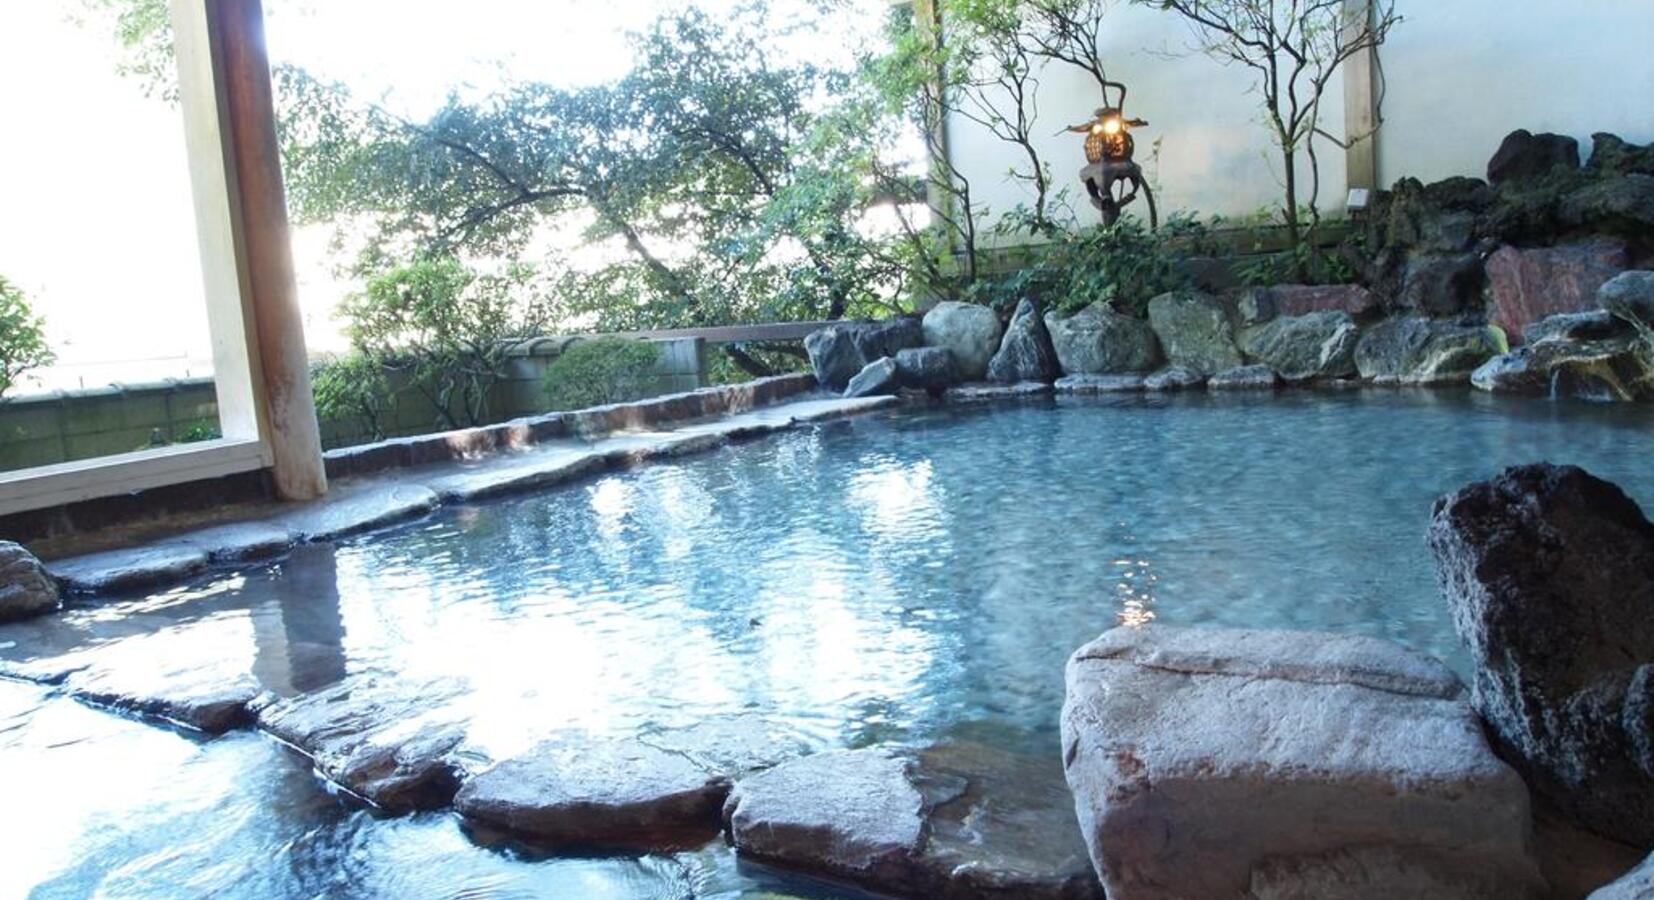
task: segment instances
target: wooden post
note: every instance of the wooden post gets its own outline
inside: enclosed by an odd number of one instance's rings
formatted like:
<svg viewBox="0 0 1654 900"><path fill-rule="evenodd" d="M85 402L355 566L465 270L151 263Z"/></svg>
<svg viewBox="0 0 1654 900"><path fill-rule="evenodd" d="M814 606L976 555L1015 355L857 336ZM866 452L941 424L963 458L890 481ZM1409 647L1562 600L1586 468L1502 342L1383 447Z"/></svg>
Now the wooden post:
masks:
<svg viewBox="0 0 1654 900"><path fill-rule="evenodd" d="M1376 50L1369 49L1349 58L1343 65L1346 157L1346 183L1349 188L1374 189L1379 188L1378 156L1379 124ZM1357 30L1371 26L1373 10L1371 0L1345 0L1345 30Z"/></svg>
<svg viewBox="0 0 1654 900"><path fill-rule="evenodd" d="M292 257L290 228L286 209L261 0L193 0L206 3L218 59L234 207L237 211L243 289L250 298L266 438L271 456L271 472L277 492L283 499L308 499L324 494L327 486Z"/></svg>

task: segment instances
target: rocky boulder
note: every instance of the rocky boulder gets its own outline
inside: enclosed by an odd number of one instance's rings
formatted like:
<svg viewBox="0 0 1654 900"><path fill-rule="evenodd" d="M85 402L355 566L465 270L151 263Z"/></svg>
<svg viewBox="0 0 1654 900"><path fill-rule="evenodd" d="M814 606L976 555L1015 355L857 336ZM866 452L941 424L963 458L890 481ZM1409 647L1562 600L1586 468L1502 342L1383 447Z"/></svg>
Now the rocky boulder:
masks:
<svg viewBox="0 0 1654 900"><path fill-rule="evenodd" d="M1280 375L1267 365L1255 364L1231 369L1213 375L1205 382L1208 390L1219 391L1273 390L1281 383Z"/></svg>
<svg viewBox="0 0 1654 900"><path fill-rule="evenodd" d="M1349 314L1341 311L1322 311L1276 318L1265 324L1248 329L1242 333L1241 346L1247 355L1268 365L1288 381L1300 381L1318 378L1343 377L1355 374L1354 353L1361 334Z"/></svg>
<svg viewBox="0 0 1654 900"><path fill-rule="evenodd" d="M1005 331L998 350L991 359L986 373L989 380L1001 383L1015 383L1027 381L1053 382L1061 373L1049 333L1033 302L1025 298L1020 300Z"/></svg>
<svg viewBox="0 0 1654 900"><path fill-rule="evenodd" d="M724 809L731 842L741 856L850 881L888 894L929 897L1009 897L1057 900L1102 900L1074 819L1073 805L1055 760L1009 753L974 743L952 742L915 752L872 749L824 753L790 762L738 782Z"/></svg>
<svg viewBox="0 0 1654 900"><path fill-rule="evenodd" d="M1652 855L1635 868L1613 882L1591 893L1586 900L1646 900L1654 896L1654 855Z"/></svg>
<svg viewBox="0 0 1654 900"><path fill-rule="evenodd" d="M1428 384L1467 381L1475 369L1497 354L1498 349L1486 328L1462 325L1414 316L1388 320L1369 329L1355 346L1354 363L1361 377L1380 383Z"/></svg>
<svg viewBox="0 0 1654 900"><path fill-rule="evenodd" d="M910 317L897 317L877 322L863 321L839 322L817 330L806 337L804 343L815 375L822 386L835 391L842 391L855 376L870 363L884 357L893 356L902 349L918 346L923 343L923 333L919 321Z"/></svg>
<svg viewBox="0 0 1654 900"><path fill-rule="evenodd" d="M1065 376L1057 380L1053 386L1055 392L1061 394L1094 394L1139 392L1145 390L1145 378L1140 374L1075 374Z"/></svg>
<svg viewBox="0 0 1654 900"><path fill-rule="evenodd" d="M1481 257L1474 253L1451 255L1420 254L1406 263L1400 290L1401 305L1427 315L1442 317L1480 311L1486 275Z"/></svg>
<svg viewBox="0 0 1654 900"><path fill-rule="evenodd" d="M681 754L669 752L634 739L570 740L541 745L519 758L505 761L468 780L454 798L455 809L468 821L546 846L572 845L629 849L659 849L699 845L717 831L721 808L730 786L727 778L710 773Z"/></svg>
<svg viewBox="0 0 1654 900"><path fill-rule="evenodd" d="M1644 342L1636 337L1591 341L1546 340L1524 346L1491 359L1475 370L1471 377L1472 385L1484 391L1556 398L1571 398L1603 402L1633 401L1654 399L1654 363Z"/></svg>
<svg viewBox="0 0 1654 900"><path fill-rule="evenodd" d="M1440 662L1386 641L1344 634L1164 627L1116 628L1076 651L1068 663L1062 722L1063 761L1088 850L1111 900L1238 897L1410 897L1409 885L1449 885L1427 896L1506 898L1543 896L1545 884L1527 849L1531 824L1527 790L1516 773L1493 754L1455 676Z"/></svg>
<svg viewBox="0 0 1654 900"><path fill-rule="evenodd" d="M1153 373L1144 379L1143 386L1145 390L1153 392L1174 392L1199 388L1206 382L1206 375L1182 366L1171 366Z"/></svg>
<svg viewBox="0 0 1654 900"><path fill-rule="evenodd" d="M1636 238L1645 237L1654 226L1654 175L1631 174L1591 182L1561 198L1557 214L1561 224L1571 229L1601 231Z"/></svg>
<svg viewBox="0 0 1654 900"><path fill-rule="evenodd" d="M946 300L926 313L922 322L923 337L925 345L947 349L952 355L957 376L966 381L980 380L986 376L989 364L1000 346L1001 326L997 315L989 307Z"/></svg>
<svg viewBox="0 0 1654 900"><path fill-rule="evenodd" d="M902 386L936 393L953 384L956 379L952 353L943 347L918 347L898 351L894 358L899 381Z"/></svg>
<svg viewBox="0 0 1654 900"><path fill-rule="evenodd" d="M1242 365L1244 361L1235 344L1228 309L1214 296L1191 292L1172 292L1155 297L1148 305L1149 322L1170 363L1209 375Z"/></svg>
<svg viewBox="0 0 1654 900"><path fill-rule="evenodd" d="M884 356L869 363L849 381L843 396L853 398L895 393L899 385L899 372L897 363L892 357Z"/></svg>
<svg viewBox="0 0 1654 900"><path fill-rule="evenodd" d="M25 548L14 542L0 540L0 622L17 621L57 610L60 600L57 586L40 561Z"/></svg>
<svg viewBox="0 0 1654 900"><path fill-rule="evenodd" d="M1586 169L1594 173L1635 174L1654 175L1654 145L1638 146L1625 141L1616 135L1600 132L1592 135L1593 146L1590 158L1586 164Z"/></svg>
<svg viewBox="0 0 1654 900"><path fill-rule="evenodd" d="M1645 335L1654 335L1654 271L1639 270L1620 273L1602 285L1597 295L1598 303L1603 310L1633 326Z"/></svg>
<svg viewBox="0 0 1654 900"><path fill-rule="evenodd" d="M1044 319L1062 371L1070 375L1114 374L1144 372L1151 370L1158 364L1160 357L1159 345L1152 329L1145 321L1113 312L1101 303L1092 303L1066 319L1051 312Z"/></svg>
<svg viewBox="0 0 1654 900"><path fill-rule="evenodd" d="M1328 311L1341 312L1358 319L1378 313L1382 307L1381 299L1361 285L1278 285L1250 290L1243 294L1239 306L1241 322L1246 325L1257 325L1280 316L1290 317Z"/></svg>
<svg viewBox="0 0 1654 900"><path fill-rule="evenodd" d="M1634 327L1628 322L1604 310L1592 310L1584 312L1555 314L1529 325L1525 332L1525 340L1531 344L1546 340L1593 341L1616 339L1630 336Z"/></svg>
<svg viewBox="0 0 1654 900"><path fill-rule="evenodd" d="M1503 246L1488 259L1486 267L1492 321L1504 329L1513 341L1529 340L1526 333L1530 325L1553 314L1582 312L1596 308L1599 288L1626 268L1628 261L1625 242L1612 238L1597 238L1586 241L1553 247L1526 249Z"/></svg>
<svg viewBox="0 0 1654 900"><path fill-rule="evenodd" d="M1487 165L1487 181L1496 185L1507 182L1530 181L1547 175L1557 168L1571 170L1579 168L1580 163L1578 143L1574 138L1551 133L1534 134L1524 129L1520 129L1507 135Z"/></svg>
<svg viewBox="0 0 1654 900"><path fill-rule="evenodd" d="M1654 526L1620 489L1575 467L1538 464L1515 467L1436 501L1428 534L1440 584L1452 609L1455 625L1476 666L1472 699L1504 753L1527 777L1529 785L1563 812L1602 835L1643 847L1654 845Z"/></svg>

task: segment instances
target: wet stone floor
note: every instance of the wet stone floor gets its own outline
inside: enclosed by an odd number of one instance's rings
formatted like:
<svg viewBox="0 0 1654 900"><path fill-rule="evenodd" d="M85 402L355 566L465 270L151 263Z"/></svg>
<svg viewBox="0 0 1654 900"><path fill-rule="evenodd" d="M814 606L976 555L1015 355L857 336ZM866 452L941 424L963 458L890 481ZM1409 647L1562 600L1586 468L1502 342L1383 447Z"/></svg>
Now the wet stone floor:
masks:
<svg viewBox="0 0 1654 900"><path fill-rule="evenodd" d="M1581 464L1645 500L1654 497L1654 425L1643 411L1503 402L1458 394L1370 393L1252 398L1129 398L881 412L504 499L454 504L385 531L301 546L279 561L210 570L173 589L77 601L60 615L0 629L0 767L15 785L1 836L0 896L654 897L856 896L843 881L815 881L799 869L924 893L1035 884L1044 896L1087 896L1054 735L1067 653L1110 626L1139 621L1350 630L1394 639L1460 664L1421 538L1432 498L1507 464L1543 459ZM792 847L750 845L744 859L718 834L723 796L745 777L843 748L878 748L899 764L859 756L851 780L896 771L894 794L918 799L895 812L925 839L907 845L898 833L860 859L797 858ZM613 809L647 814L644 833L570 837L570 819L595 829ZM750 815L804 830L821 810L766 808L755 780Z"/></svg>

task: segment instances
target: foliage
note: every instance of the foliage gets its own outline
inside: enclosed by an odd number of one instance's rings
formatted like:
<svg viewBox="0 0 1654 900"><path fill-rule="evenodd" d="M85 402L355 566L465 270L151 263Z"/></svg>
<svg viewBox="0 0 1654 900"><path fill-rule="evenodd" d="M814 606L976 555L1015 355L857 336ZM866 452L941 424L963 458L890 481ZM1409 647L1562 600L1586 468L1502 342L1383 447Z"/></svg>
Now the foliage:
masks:
<svg viewBox="0 0 1654 900"><path fill-rule="evenodd" d="M114 66L117 72L136 81L145 95L173 102L177 101L179 89L174 61L170 6L168 0L80 0L81 6L91 17L103 20L121 49Z"/></svg>
<svg viewBox="0 0 1654 900"><path fill-rule="evenodd" d="M387 438L385 417L391 412L394 399L384 368L366 355L354 353L336 359L324 360L312 366L311 379L318 420L353 423L369 442Z"/></svg>
<svg viewBox="0 0 1654 900"><path fill-rule="evenodd" d="M0 397L9 391L26 371L52 364L56 357L46 340L43 319L35 313L22 291L9 283L4 277L0 277Z"/></svg>
<svg viewBox="0 0 1654 900"><path fill-rule="evenodd" d="M575 342L563 350L547 371L544 385L555 409L573 409L641 399L647 395L660 358L660 349L652 342L610 337Z"/></svg>
<svg viewBox="0 0 1654 900"><path fill-rule="evenodd" d="M599 262L566 263L551 281L560 314L601 330L837 317L886 309L899 293L904 272L874 248L862 221L870 193L858 165L879 127L853 127L824 99L850 91L850 74L777 57L761 4L718 19L692 8L663 17L635 39L638 65L618 82L578 88L516 82L480 99L453 97L429 119L409 121L295 69L278 72L279 107L290 198L298 221L366 224L371 234L357 271L371 272L413 255L517 256L541 252L552 235L574 233Z"/></svg>
<svg viewBox="0 0 1654 900"><path fill-rule="evenodd" d="M1251 71L1271 137L1280 155L1283 201L1279 213L1301 257L1315 255L1314 237L1305 237L1300 207L1307 208L1311 233L1319 223L1320 172L1316 146L1321 139L1343 148L1372 137L1383 117L1377 114L1372 132L1339 139L1320 128L1321 101L1336 72L1348 59L1377 50L1401 18L1394 10L1394 0L1376 0L1371 4L1359 4L1361 18L1350 18L1345 0L1132 0L1180 15L1190 26L1196 49L1225 65L1239 65ZM1298 153L1306 154L1310 170L1307 198L1299 188ZM1299 276L1307 276L1307 264L1300 263Z"/></svg>
<svg viewBox="0 0 1654 900"><path fill-rule="evenodd" d="M385 372L408 372L410 387L433 405L439 425L452 428L488 422L488 402L491 389L501 379L510 341L541 333L546 325L546 306L534 288L534 271L524 266L512 266L499 275L481 275L453 256L422 257L371 276L364 290L346 297L339 311L355 351Z"/></svg>
<svg viewBox="0 0 1654 900"><path fill-rule="evenodd" d="M1016 268L1004 276L980 279L966 297L1005 310L1026 296L1045 308L1068 315L1094 302L1102 302L1118 312L1139 317L1145 315L1148 300L1162 293L1189 287L1189 275L1181 263L1187 256L1209 250L1209 229L1191 217L1173 216L1157 231L1150 232L1139 219L1126 216L1113 225L1058 230L1049 241L1020 248Z"/></svg>

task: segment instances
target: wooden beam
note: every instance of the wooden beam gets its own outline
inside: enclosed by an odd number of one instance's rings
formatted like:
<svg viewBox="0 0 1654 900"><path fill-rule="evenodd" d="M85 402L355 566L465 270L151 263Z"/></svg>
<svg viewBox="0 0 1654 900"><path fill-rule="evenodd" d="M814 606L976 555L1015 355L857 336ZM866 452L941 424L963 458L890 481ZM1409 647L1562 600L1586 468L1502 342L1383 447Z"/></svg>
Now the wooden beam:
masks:
<svg viewBox="0 0 1654 900"><path fill-rule="evenodd" d="M1348 59L1343 66L1346 157L1346 184L1351 189L1377 189L1379 185L1378 157L1379 121L1376 50L1367 50ZM1372 0L1345 0L1345 32L1371 27L1373 13Z"/></svg>
<svg viewBox="0 0 1654 900"><path fill-rule="evenodd" d="M273 484L283 499L309 499L325 493L327 486L292 257L290 226L287 216L261 0L192 0L207 3L218 48L235 193L238 202L242 268L252 307L257 359L260 370Z"/></svg>

